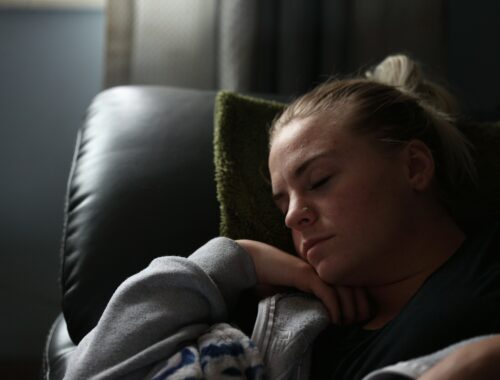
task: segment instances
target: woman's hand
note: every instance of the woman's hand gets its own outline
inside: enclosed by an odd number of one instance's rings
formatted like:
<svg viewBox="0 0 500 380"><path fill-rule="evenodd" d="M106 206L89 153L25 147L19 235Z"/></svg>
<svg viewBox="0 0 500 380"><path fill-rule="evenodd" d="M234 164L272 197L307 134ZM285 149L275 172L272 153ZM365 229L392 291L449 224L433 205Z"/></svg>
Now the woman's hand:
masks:
<svg viewBox="0 0 500 380"><path fill-rule="evenodd" d="M477 342L470 343L458 348L439 362L432 368L421 376L418 380L475 380L479 379L484 380L495 380L500 379L500 336L494 336Z"/></svg>
<svg viewBox="0 0 500 380"><path fill-rule="evenodd" d="M261 242L250 240L237 240L236 242L250 255L253 260L259 284L263 285L292 287L307 293L312 293L321 300L326 307L333 323L346 325L368 320L371 315L370 305L364 290L360 288L354 288L339 286L332 286L322 281L313 268L306 262L273 246Z"/></svg>

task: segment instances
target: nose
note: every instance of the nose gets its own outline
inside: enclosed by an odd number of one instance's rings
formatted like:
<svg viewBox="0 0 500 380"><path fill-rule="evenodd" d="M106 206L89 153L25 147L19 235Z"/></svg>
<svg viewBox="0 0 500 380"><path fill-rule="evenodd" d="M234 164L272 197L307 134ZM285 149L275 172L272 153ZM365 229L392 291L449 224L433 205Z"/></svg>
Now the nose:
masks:
<svg viewBox="0 0 500 380"><path fill-rule="evenodd" d="M289 208L285 218L285 223L288 228L295 230L301 230L311 225L315 222L317 216L314 210L311 206L308 206L301 202L295 202L289 205Z"/></svg>

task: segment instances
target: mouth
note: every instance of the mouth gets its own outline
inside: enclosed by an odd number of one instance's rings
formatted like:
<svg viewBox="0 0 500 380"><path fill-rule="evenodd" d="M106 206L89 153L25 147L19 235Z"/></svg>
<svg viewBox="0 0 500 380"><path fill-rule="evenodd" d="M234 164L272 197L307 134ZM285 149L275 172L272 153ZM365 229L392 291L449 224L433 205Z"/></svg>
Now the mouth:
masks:
<svg viewBox="0 0 500 380"><path fill-rule="evenodd" d="M308 239L304 241L302 245L303 249L303 255L306 259L307 258L308 252L317 245L333 237L334 236L325 236L327 237L323 237L312 239Z"/></svg>

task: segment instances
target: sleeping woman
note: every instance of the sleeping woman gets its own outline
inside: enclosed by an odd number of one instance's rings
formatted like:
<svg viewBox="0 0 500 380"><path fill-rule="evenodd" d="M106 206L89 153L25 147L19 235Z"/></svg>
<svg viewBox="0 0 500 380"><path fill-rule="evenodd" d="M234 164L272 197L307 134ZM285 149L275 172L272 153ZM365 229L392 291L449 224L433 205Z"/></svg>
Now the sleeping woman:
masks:
<svg viewBox="0 0 500 380"><path fill-rule="evenodd" d="M72 354L66 374L66 379L203 379L394 379L500 379L500 310L500 223L490 223L464 232L451 215L450 195L461 180L475 180L475 169L467 141L454 124L455 102L445 89L424 78L418 65L406 56L390 56L363 78L328 81L294 101L275 121L270 132L269 168L273 198L291 232L296 252L286 252L265 243L249 240L213 239L187 258L168 256L155 259L148 268L126 280L115 292L97 326L83 339ZM228 314L243 291L259 285L294 288L294 292L278 293L262 300L251 338L228 323Z"/></svg>

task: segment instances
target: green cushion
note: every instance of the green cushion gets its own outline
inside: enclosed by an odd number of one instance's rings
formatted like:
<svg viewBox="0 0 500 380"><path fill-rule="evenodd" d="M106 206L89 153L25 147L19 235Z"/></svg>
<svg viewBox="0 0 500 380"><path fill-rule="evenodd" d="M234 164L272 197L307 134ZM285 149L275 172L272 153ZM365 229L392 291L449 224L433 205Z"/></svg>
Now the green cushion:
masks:
<svg viewBox="0 0 500 380"><path fill-rule="evenodd" d="M216 185L221 217L220 224L220 234L234 239L251 239L269 243L291 252L293 248L289 231L284 224L284 219L272 200L267 160L268 154L268 131L275 116L283 110L284 104L245 96L229 92L221 92L216 96L215 109L214 151Z"/></svg>
<svg viewBox="0 0 500 380"><path fill-rule="evenodd" d="M217 95L215 109L214 152L217 193L221 213L220 234L235 239L253 239L272 244L287 251L294 252L289 230L284 226L284 218L272 201L267 163L268 153L268 131L274 118L282 111L284 105L276 102L241 95L229 92L221 92ZM458 189L452 200L452 212L459 223L466 229L477 221L500 217L500 160L497 152L500 151L500 123L465 123L458 125L475 147L474 155L478 169L479 187L465 185Z"/></svg>

